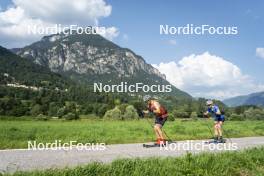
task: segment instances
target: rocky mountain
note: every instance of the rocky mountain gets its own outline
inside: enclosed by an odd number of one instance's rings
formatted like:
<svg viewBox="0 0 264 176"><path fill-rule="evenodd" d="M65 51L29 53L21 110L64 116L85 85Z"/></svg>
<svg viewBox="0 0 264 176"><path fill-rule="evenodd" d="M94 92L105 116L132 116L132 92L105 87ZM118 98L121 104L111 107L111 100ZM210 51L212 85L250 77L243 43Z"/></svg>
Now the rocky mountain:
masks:
<svg viewBox="0 0 264 176"><path fill-rule="evenodd" d="M247 105L251 105L264 106L264 92L257 92L259 93L255 93L243 96L239 96L227 99L223 101L226 105L233 107L236 106Z"/></svg>
<svg viewBox="0 0 264 176"><path fill-rule="evenodd" d="M82 75L88 74L93 75L99 75L116 74L117 78L126 77L132 77L136 75L140 72L144 72L148 75L153 75L164 79L165 77L155 68L145 62L143 58L137 55L128 49L122 48L98 35L90 34L91 35L83 34L75 34L71 35L57 34L55 35L47 36L42 38L41 41L34 43L22 49L16 49L16 54L32 60L36 63L48 67L52 72L67 73L74 73Z"/></svg>
<svg viewBox="0 0 264 176"><path fill-rule="evenodd" d="M45 36L39 41L20 49L15 49L13 52L42 66L48 67L51 71L65 75L80 83L91 84L95 82L99 82L111 84L123 82L133 83L140 82L147 84L169 84L166 80L164 75L161 74L158 70L147 63L145 61L142 57L136 54L132 51L126 48L122 48L112 42L107 40L101 36L96 34L73 34L69 35L61 34L53 34L55 35ZM186 93L181 91L173 86L173 93L180 97L186 97L190 98L191 96Z"/></svg>

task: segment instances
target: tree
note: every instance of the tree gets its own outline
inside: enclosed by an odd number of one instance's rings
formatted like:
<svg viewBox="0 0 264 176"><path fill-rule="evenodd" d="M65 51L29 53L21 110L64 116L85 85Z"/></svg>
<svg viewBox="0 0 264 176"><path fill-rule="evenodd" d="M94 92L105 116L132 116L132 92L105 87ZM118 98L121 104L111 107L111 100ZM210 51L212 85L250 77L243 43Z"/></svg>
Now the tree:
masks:
<svg viewBox="0 0 264 176"><path fill-rule="evenodd" d="M108 108L108 105L106 104L102 104L98 110L97 114L99 117L103 117L106 112Z"/></svg>
<svg viewBox="0 0 264 176"><path fill-rule="evenodd" d="M57 103L53 102L52 101L49 105L49 109L47 114L49 114L47 115L51 117L52 116L56 116L59 109L59 107Z"/></svg>
<svg viewBox="0 0 264 176"><path fill-rule="evenodd" d="M41 107L41 105L37 104L35 104L32 108L30 112L30 113L32 116L36 116L40 114L43 114Z"/></svg>
<svg viewBox="0 0 264 176"><path fill-rule="evenodd" d="M58 109L57 114L58 117L61 118L66 114L65 108L63 106L62 108Z"/></svg>
<svg viewBox="0 0 264 176"><path fill-rule="evenodd" d="M142 114L142 109L143 111L146 107L145 103L142 101L132 101L131 103L137 111L138 114Z"/></svg>
<svg viewBox="0 0 264 176"><path fill-rule="evenodd" d="M83 105L82 106L82 113L85 114L91 114L93 111L93 104L85 104Z"/></svg>
<svg viewBox="0 0 264 176"><path fill-rule="evenodd" d="M26 114L28 110L27 107L24 106L20 104L19 106L14 107L11 114L18 117L21 116L25 115Z"/></svg>

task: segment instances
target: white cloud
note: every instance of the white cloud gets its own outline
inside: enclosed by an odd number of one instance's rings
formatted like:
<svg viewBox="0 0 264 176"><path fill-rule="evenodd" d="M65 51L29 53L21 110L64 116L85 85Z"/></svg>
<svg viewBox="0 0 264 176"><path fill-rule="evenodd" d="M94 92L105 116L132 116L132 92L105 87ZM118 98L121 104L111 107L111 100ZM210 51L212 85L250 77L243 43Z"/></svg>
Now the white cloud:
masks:
<svg viewBox="0 0 264 176"><path fill-rule="evenodd" d="M90 1L84 0L47 0L43 1L29 0L13 0L13 2L16 6L21 8L25 10L26 15L33 18L39 18L45 21L56 23L68 24L68 23L89 22L87 23L97 24L100 17L106 17L110 15L112 7L108 5L102 0L88 0Z"/></svg>
<svg viewBox="0 0 264 176"><path fill-rule="evenodd" d="M172 39L167 42L171 45L176 45L177 44L176 40Z"/></svg>
<svg viewBox="0 0 264 176"><path fill-rule="evenodd" d="M256 48L256 56L264 59L264 48Z"/></svg>
<svg viewBox="0 0 264 176"><path fill-rule="evenodd" d="M247 93L252 92L264 90L264 86L261 84L257 85L251 77L242 73L239 67L219 56L212 55L208 52L198 55L193 54L189 56L182 58L179 62L175 62L161 63L158 65L152 65L155 67L162 73L166 75L167 80L172 84L181 89L188 92L194 96L198 96L202 97L222 99Z"/></svg>
<svg viewBox="0 0 264 176"><path fill-rule="evenodd" d="M110 28L106 28L105 32L100 34L101 35L106 38L110 40L112 40L119 35L119 32L117 28L115 27L108 27Z"/></svg>
<svg viewBox="0 0 264 176"><path fill-rule="evenodd" d="M85 27L91 25L99 25L99 19L110 15L112 9L111 5L106 4L104 0L74 0L76 1L68 0L47 0L43 1L27 0L13 0L13 6L4 11L0 12L0 29L1 37L0 35L1 45L8 47L21 47L25 43L30 43L39 39L43 35L33 35L27 32L28 26L39 25L37 26L50 27L55 25L53 24L61 24L64 26L74 24ZM108 27L104 36L105 37L111 40L119 34L117 27Z"/></svg>

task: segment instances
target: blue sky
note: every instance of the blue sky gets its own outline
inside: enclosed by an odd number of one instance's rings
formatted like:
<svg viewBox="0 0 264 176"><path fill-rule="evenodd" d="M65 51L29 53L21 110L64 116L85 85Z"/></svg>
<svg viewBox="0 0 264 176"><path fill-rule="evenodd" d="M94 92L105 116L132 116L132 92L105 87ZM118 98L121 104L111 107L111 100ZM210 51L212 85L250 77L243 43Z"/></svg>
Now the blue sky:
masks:
<svg viewBox="0 0 264 176"><path fill-rule="evenodd" d="M257 48L264 48L264 37L263 33L264 25L264 1L260 0L251 1L231 0L224 0L220 1L212 0L205 0L201 1L193 0L177 1L173 0L161 1L152 1L148 0L142 1L130 1L106 0L105 4L111 6L111 13L103 16L96 16L100 26L114 26L118 29L119 33L117 37L113 38L113 41L123 47L129 48L144 58L148 63L155 64L158 69L170 77L171 72L165 72L168 67L178 69L182 72L184 66L180 65L180 61L185 57L192 55L196 55L193 59L199 60L199 56L205 56L204 53L209 52L209 59L221 62L223 61L232 63L234 67L230 66L231 72L238 67L242 75L229 80L224 80L222 84L228 84L237 79L241 79L240 84L254 84L254 87L244 87L236 94L243 94L258 91L264 91L264 80L263 73L264 59L256 53ZM163 24L173 26L184 26L187 24L201 25L206 24L213 26L237 26L239 31L238 35L227 36L221 35L159 35L159 26ZM185 86L190 78L184 73L182 78L184 86L180 86L178 82L172 76L170 81L175 83L175 85L187 91L191 91L191 95L198 96L200 92L203 97L207 94L201 90L211 90L211 94L215 90L223 87L224 85L213 84L206 87L199 85L191 87ZM22 2L18 3L14 3L8 0L1 0L0 5L2 13L7 11L10 6L22 6L27 11L26 7ZM226 95L222 96L211 96L218 98L225 98L230 96L235 89L239 89L239 84L232 87ZM0 43L2 45L10 47L7 36L4 43ZM215 78L209 78L205 77L205 79L220 79L218 73ZM160 63L166 63L166 66L161 67ZM170 62L177 63L172 67ZM186 61L187 67L190 62ZM13 40L14 45L18 43ZM209 64L208 67L215 67ZM204 71L200 70L195 73ZM200 61L205 63L205 60Z"/></svg>
<svg viewBox="0 0 264 176"><path fill-rule="evenodd" d="M132 49L145 58L148 62L155 63L162 61L180 60L183 56L194 53L201 53L205 51L209 51L215 54L229 59L234 63L240 66L250 74L254 75L260 79L264 79L261 74L263 66L263 60L256 58L255 53L256 48L264 45L264 37L263 33L264 25L264 1L257 0L253 2L245 1L231 1L227 0L221 1L214 1L210 0L200 1L193 0L181 1L162 1L139 1L142 3L137 3L134 1L108 1L113 7L113 11L110 17L103 20L102 23L111 25L111 23L119 27L121 31L127 34L129 38L128 41L118 41L120 45L128 47ZM239 35L235 36L177 36L171 35L162 37L159 33L159 24L167 24L173 26L181 26L189 23L190 24L205 24L229 26L239 26ZM169 39L173 39L177 42L176 46L167 44ZM250 70L248 66L253 67Z"/></svg>

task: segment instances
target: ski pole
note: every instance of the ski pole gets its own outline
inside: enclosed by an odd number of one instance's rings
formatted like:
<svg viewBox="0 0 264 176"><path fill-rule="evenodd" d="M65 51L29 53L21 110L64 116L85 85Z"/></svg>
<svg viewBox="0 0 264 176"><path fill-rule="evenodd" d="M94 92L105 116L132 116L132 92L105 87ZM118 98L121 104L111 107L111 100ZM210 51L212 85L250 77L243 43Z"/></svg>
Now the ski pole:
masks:
<svg viewBox="0 0 264 176"><path fill-rule="evenodd" d="M151 127L153 130L153 126L152 123L148 120L150 119L146 118L148 123Z"/></svg>
<svg viewBox="0 0 264 176"><path fill-rule="evenodd" d="M209 130L212 137L213 139L214 136L211 130L211 129L207 123L206 124L206 125L208 129Z"/></svg>
<svg viewBox="0 0 264 176"><path fill-rule="evenodd" d="M209 126L207 122L205 123L208 129L209 130L212 137L213 139L214 137L214 136L212 132L210 127ZM204 115L203 115L204 117L206 116Z"/></svg>
<svg viewBox="0 0 264 176"><path fill-rule="evenodd" d="M229 133L225 133L227 132L222 128L222 129L224 133L230 141L232 144L232 141L228 134Z"/></svg>
<svg viewBox="0 0 264 176"><path fill-rule="evenodd" d="M169 137L164 129L162 129L162 130L169 140L171 143L172 141L173 140Z"/></svg>
<svg viewBox="0 0 264 176"><path fill-rule="evenodd" d="M170 141L171 143L172 141L173 140L169 137L164 129L162 129L162 130L166 136ZM150 122L148 118L147 120L150 125L152 129L153 127L153 126L151 122Z"/></svg>

